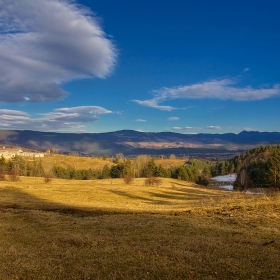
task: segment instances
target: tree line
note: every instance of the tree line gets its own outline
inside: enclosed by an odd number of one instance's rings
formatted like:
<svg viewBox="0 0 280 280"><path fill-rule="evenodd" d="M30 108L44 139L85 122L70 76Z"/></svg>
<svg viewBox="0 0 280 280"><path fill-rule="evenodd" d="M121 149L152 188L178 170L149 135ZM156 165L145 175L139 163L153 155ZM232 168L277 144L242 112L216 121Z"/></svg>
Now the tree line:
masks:
<svg viewBox="0 0 280 280"><path fill-rule="evenodd" d="M130 176L134 178L146 178L153 177L172 178L206 184L205 178L211 177L211 170L209 162L193 159L187 161L185 165L177 167L173 166L166 168L161 165L156 165L155 158L145 155L140 155L134 159L116 158L113 162L115 163L110 168L107 164L101 169L95 169L94 167L86 169L77 169L70 166L66 167L55 165L48 171L44 170L41 159L27 159L17 156L11 159L7 160L0 158L0 172L1 176L14 174L15 176L50 177L68 179L86 180L93 179L123 178L126 176Z"/></svg>
<svg viewBox="0 0 280 280"><path fill-rule="evenodd" d="M65 168L60 166L54 166L53 169L54 176L57 178L72 179L90 179L94 178L98 179L119 178L123 178L128 175L135 178L147 178L151 177L174 178L183 180L188 181L198 182L202 181L201 178L201 169L200 171L202 161L196 160L192 160L187 164L183 166L177 167L173 167L165 168L161 165L155 165L155 159L149 156L144 155L140 155L134 159L125 159L116 161L114 165L110 167L106 165L100 170L95 170L91 169L85 170L77 170L72 167Z"/></svg>
<svg viewBox="0 0 280 280"><path fill-rule="evenodd" d="M8 174L16 176L51 177L67 179L87 180L93 179L123 178L126 176L130 176L134 178L145 178L154 177L171 178L194 182L205 185L207 185L211 177L234 173L238 173L234 188L239 189L251 187L280 187L280 145L276 146L268 145L270 146L261 146L238 155L231 159L222 161L210 161L195 159L188 159L183 166L173 166L165 168L161 165L155 165L155 158L145 155L138 156L134 159L127 159L123 157L117 157L113 160L114 164L110 167L106 165L101 169L95 169L94 167L87 169L77 169L71 166L65 167L55 165L48 171L44 170L41 159L28 160L18 156L8 160L0 157L0 175Z"/></svg>
<svg viewBox="0 0 280 280"><path fill-rule="evenodd" d="M15 157L9 160L5 160L4 156L0 157L0 176L3 180L5 175L9 175L13 177L14 179L18 177L19 176L24 176L41 177L45 176L45 172L43 168L42 164L40 160L38 162L37 160L29 161L19 156L15 156Z"/></svg>

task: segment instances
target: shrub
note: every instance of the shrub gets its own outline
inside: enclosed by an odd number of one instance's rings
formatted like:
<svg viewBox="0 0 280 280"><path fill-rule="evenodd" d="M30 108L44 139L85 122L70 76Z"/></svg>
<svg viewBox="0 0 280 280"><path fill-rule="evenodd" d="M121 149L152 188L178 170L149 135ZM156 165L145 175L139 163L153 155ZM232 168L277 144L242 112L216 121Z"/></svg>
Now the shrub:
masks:
<svg viewBox="0 0 280 280"><path fill-rule="evenodd" d="M208 177L201 175L203 176L199 176L199 178L197 182L198 184L206 186L210 183L210 179Z"/></svg>
<svg viewBox="0 0 280 280"><path fill-rule="evenodd" d="M16 182L14 181L19 181L19 178L17 170L14 168L12 168L9 173L9 176L10 180Z"/></svg>
<svg viewBox="0 0 280 280"><path fill-rule="evenodd" d="M280 196L280 189L275 187L271 187L267 189L265 193L267 196Z"/></svg>
<svg viewBox="0 0 280 280"><path fill-rule="evenodd" d="M124 182L128 185L130 185L132 182L134 178L130 175L125 175L123 178Z"/></svg>
<svg viewBox="0 0 280 280"><path fill-rule="evenodd" d="M6 179L6 177L4 173L0 173L0 181L5 181Z"/></svg>
<svg viewBox="0 0 280 280"><path fill-rule="evenodd" d="M153 185L158 186L162 183L162 180L160 178L151 176L152 177L150 177L145 180L145 186L155 186Z"/></svg>
<svg viewBox="0 0 280 280"><path fill-rule="evenodd" d="M52 176L48 174L46 175L45 175L44 179L45 183L50 183L52 180Z"/></svg>
<svg viewBox="0 0 280 280"><path fill-rule="evenodd" d="M233 184L233 189L237 191L244 191L245 190L245 186L240 183L239 181L235 181Z"/></svg>

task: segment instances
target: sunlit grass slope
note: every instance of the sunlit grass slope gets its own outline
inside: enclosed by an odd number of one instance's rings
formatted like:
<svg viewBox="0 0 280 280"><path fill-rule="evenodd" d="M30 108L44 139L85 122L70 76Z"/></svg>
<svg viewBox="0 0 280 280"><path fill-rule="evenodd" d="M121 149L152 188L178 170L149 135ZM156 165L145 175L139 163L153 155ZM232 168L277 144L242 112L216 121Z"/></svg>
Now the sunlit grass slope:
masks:
<svg viewBox="0 0 280 280"><path fill-rule="evenodd" d="M110 167L113 165L111 157L104 160L102 158L96 157L83 157L68 155L52 154L50 155L40 159L45 170L50 170L54 165L61 166L65 168L70 167L72 167L76 169L85 169L102 170L102 169L106 164Z"/></svg>
<svg viewBox="0 0 280 280"><path fill-rule="evenodd" d="M66 168L67 167L72 167L76 169L88 169L90 168L94 170L101 170L107 164L110 168L113 164L113 159L111 158L102 159L102 157L86 157L70 155L52 154L40 159L45 170L49 170L55 165L61 166ZM155 159L156 166L161 164L164 168L169 168L174 167L181 166L185 163L185 159Z"/></svg>
<svg viewBox="0 0 280 280"><path fill-rule="evenodd" d="M225 196L230 197L230 193L226 191L202 188L192 183L171 179L162 179L162 184L159 186L144 186L144 179L135 179L131 185L125 185L122 179L92 180L88 181L68 180L55 179L47 185L42 178L21 177L20 182L1 182L1 194L0 200L3 204L8 203L16 204L23 208L38 207L35 209L58 207L73 207L81 209L91 210L114 211L152 212L183 211L191 209L194 206L200 206L211 201L211 200Z"/></svg>
<svg viewBox="0 0 280 280"><path fill-rule="evenodd" d="M278 195L266 196L239 194L224 190L203 188L187 182L169 179L163 179L161 186L155 187L144 186L144 179L135 179L131 185L125 185L121 179L84 181L64 180L54 180L46 185L43 178L27 178L21 177L19 182L0 181L0 279L221 279L279 279L280 267L280 199Z"/></svg>

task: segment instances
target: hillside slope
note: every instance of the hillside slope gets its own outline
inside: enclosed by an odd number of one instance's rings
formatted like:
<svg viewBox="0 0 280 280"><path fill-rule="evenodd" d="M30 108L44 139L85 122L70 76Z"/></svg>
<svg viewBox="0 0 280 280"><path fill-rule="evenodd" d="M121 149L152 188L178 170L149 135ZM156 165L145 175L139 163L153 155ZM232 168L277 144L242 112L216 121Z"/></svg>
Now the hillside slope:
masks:
<svg viewBox="0 0 280 280"><path fill-rule="evenodd" d="M61 153L76 153L86 155L114 155L117 153L122 153L126 156L133 156L141 154L158 155L168 155L172 154L181 155L192 155L201 157L202 153L206 157L215 157L221 155L225 155L229 157L248 149L264 144L276 144L280 143L280 133L276 132L248 132L244 131L238 134L231 133L221 134L183 134L168 132L152 133L129 130L125 130L105 133L65 133L43 132L23 130L0 130L0 145L17 145L36 150L57 149Z"/></svg>

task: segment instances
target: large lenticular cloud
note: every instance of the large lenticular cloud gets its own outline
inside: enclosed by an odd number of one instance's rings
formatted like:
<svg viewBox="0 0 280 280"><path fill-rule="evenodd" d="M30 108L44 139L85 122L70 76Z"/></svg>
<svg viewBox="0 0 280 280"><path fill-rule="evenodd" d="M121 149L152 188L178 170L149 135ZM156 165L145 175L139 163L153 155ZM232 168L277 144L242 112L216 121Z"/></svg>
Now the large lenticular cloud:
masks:
<svg viewBox="0 0 280 280"><path fill-rule="evenodd" d="M56 100L69 94L59 87L60 83L75 79L94 77L104 78L109 74L115 64L116 52L113 45L101 28L92 13L87 9L67 0L0 0L0 102L43 102Z"/></svg>

